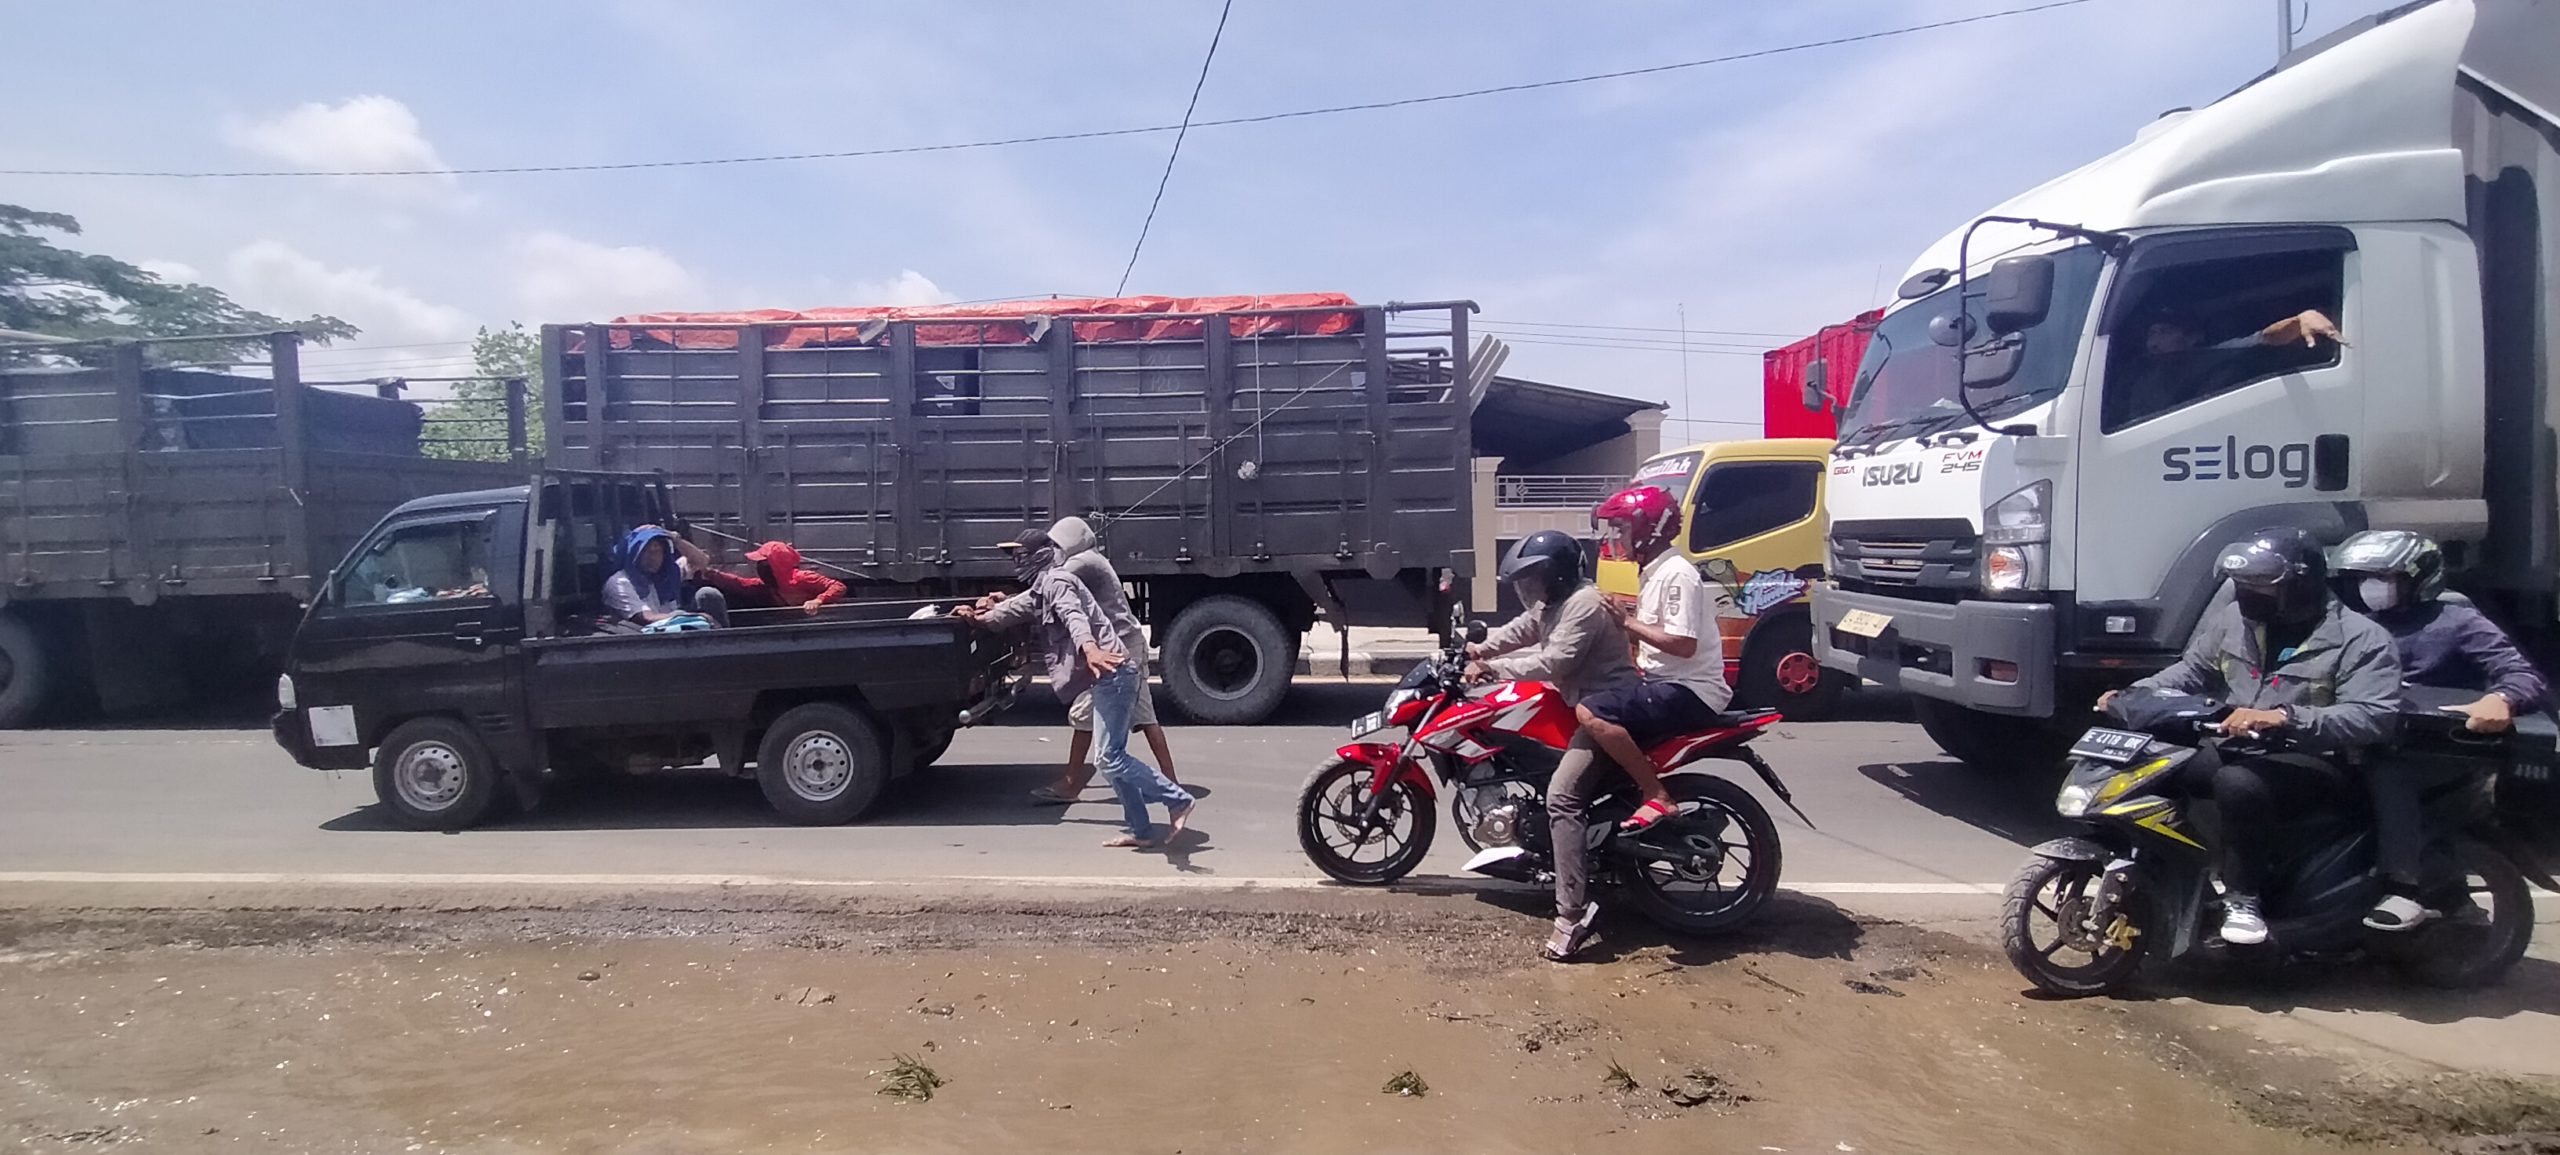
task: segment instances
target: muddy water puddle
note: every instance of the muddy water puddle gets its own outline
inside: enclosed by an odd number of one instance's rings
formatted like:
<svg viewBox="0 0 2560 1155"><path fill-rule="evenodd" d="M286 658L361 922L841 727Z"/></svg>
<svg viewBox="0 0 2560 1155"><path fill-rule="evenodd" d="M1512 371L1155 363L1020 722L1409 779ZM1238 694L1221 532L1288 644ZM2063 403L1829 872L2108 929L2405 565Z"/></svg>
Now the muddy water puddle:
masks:
<svg viewBox="0 0 2560 1155"><path fill-rule="evenodd" d="M762 1151L1383 1152L2045 1152L2075 1149L2306 1151L2329 1148L2245 1122L2214 1090L2162 1063L2158 1047L2105 1007L2021 1002L2013 978L1964 953L1847 959L1752 955L1689 967L1645 951L1591 967L1453 967L1392 944L1323 950L1254 941L1135 946L1023 943L874 952L664 938L475 946L20 951L0 960L0 1150L677 1153ZM899 1055L942 1080L927 1102L878 1093Z"/></svg>

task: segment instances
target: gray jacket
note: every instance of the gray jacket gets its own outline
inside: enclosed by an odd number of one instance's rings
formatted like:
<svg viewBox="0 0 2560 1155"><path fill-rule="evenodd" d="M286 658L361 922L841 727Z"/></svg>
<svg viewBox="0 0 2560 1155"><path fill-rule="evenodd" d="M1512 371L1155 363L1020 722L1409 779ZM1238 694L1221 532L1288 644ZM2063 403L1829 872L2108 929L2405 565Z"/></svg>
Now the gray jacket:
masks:
<svg viewBox="0 0 2560 1155"><path fill-rule="evenodd" d="M1123 582L1106 556L1097 547L1097 536L1084 519L1070 516L1057 521L1049 531L1062 559L1061 566L1081 580L1098 604L1106 621L1130 654L1142 661L1147 652L1147 641L1143 627L1130 608Z"/></svg>
<svg viewBox="0 0 2560 1155"><path fill-rule="evenodd" d="M1001 629L1033 624L1054 693L1063 702L1070 702L1092 686L1093 677L1083 658L1082 647L1091 643L1110 653L1127 654L1120 640L1104 624L1106 616L1093 594L1063 563L1043 571L1028 590L994 605L980 620L990 628Z"/></svg>
<svg viewBox="0 0 2560 1155"><path fill-rule="evenodd" d="M2333 602L2303 643L2269 661L2262 657L2262 630L2242 617L2235 603L2213 611L2200 623L2180 661L2135 686L2215 697L2239 707L2292 710L2299 731L2316 745L2346 752L2389 741L2396 734L2402 673L2392 636L2376 623Z"/></svg>
<svg viewBox="0 0 2560 1155"><path fill-rule="evenodd" d="M1641 676L1630 659L1629 637L1604 605L1605 594L1586 584L1559 603L1535 605L1487 636L1484 646L1486 667L1505 679L1546 681L1557 686L1568 701L1578 702L1593 692L1639 681Z"/></svg>

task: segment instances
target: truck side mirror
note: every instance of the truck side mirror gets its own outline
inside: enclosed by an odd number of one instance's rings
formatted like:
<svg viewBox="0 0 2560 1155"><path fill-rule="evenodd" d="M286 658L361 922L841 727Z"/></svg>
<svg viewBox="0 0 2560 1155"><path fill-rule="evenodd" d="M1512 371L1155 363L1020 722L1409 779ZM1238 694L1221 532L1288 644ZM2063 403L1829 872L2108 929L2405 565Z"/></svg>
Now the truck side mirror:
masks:
<svg viewBox="0 0 2560 1155"><path fill-rule="evenodd" d="M1970 390L1990 389L2006 383L2015 376L2020 366L2025 341L2017 336L2013 334L1994 338L1980 346L1963 351L1960 379L1962 388Z"/></svg>
<svg viewBox="0 0 2560 1155"><path fill-rule="evenodd" d="M1465 640L1470 644L1480 644L1484 642L1489 634L1487 627L1481 620L1472 620L1467 623L1464 633Z"/></svg>
<svg viewBox="0 0 2560 1155"><path fill-rule="evenodd" d="M1802 386L1802 403L1809 412L1825 413L1829 407L1829 396L1827 390L1827 365L1824 359L1816 359L1809 364L1804 371Z"/></svg>
<svg viewBox="0 0 2560 1155"><path fill-rule="evenodd" d="M1984 308L1985 327L1994 334L2016 333L2042 321L2050 309L2056 264L2049 255L2029 255L2005 259L1996 263L1985 277Z"/></svg>

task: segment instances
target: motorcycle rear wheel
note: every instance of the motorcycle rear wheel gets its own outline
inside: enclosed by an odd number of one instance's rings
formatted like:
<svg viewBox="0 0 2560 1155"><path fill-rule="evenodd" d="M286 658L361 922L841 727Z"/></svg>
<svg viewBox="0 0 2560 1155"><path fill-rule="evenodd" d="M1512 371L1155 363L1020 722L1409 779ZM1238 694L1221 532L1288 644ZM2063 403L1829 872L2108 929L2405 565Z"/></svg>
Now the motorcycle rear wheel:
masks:
<svg viewBox="0 0 2560 1155"><path fill-rule="evenodd" d="M2481 842L2465 839L2453 844L2452 852L2461 876L2463 907L2410 932L2372 934L2373 950L2405 977L2430 986L2451 989L2478 988L2496 983L2522 958L2530 943L2534 922L2532 891L2518 868L2504 855ZM2453 903L2453 894L2431 897L2431 906ZM2485 913L2477 909L2484 899L2489 907Z"/></svg>
<svg viewBox="0 0 2560 1155"><path fill-rule="evenodd" d="M1379 823L1364 836L1360 828L1373 769L1367 764L1336 758L1320 766L1303 784L1297 806L1297 828L1302 849L1317 868L1337 881L1357 885L1387 885L1412 872L1428 854L1434 836L1437 816L1431 800L1410 782L1399 779L1389 783L1380 802ZM1373 859L1365 854L1374 847L1379 852Z"/></svg>
<svg viewBox="0 0 2560 1155"><path fill-rule="evenodd" d="M1656 836L1657 828L1676 834L1683 819L1701 810L1719 811L1726 821L1714 837L1718 843L1717 872L1712 878L1693 878L1665 863L1625 862L1619 867L1632 903L1649 920L1666 929L1693 935L1727 931L1751 918L1775 892L1783 862L1777 832L1768 812L1747 789L1726 779L1702 773L1668 775L1663 783L1681 809L1681 815L1661 820L1655 829L1619 838ZM1725 882L1737 860L1742 868L1730 886Z"/></svg>
<svg viewBox="0 0 2560 1155"><path fill-rule="evenodd" d="M2102 862L2055 859L2039 855L2028 858L2006 890L2003 904L2002 941L2004 952L2017 970L2041 990L2064 997L2085 997L2109 993L2132 981L2141 966L2155 931L2147 897L2138 889L2121 894L2115 915L2106 926L2088 925L2087 904L2095 900L2094 888L2104 875ZM2072 965L2055 960L2068 947L2088 955L2086 964ZM2039 942L2035 926L2039 914L2054 929L2051 943Z"/></svg>

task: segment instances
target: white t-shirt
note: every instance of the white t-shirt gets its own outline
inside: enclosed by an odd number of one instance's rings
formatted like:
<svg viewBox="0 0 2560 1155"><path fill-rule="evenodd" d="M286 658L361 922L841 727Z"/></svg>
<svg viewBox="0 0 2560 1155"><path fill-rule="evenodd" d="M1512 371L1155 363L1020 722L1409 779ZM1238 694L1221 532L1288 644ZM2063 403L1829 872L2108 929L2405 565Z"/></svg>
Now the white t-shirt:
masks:
<svg viewBox="0 0 2560 1155"><path fill-rule="evenodd" d="M605 580L602 596L605 606L619 618L631 618L645 613L661 616L683 608L659 598L654 585L644 588L635 583L627 569L617 569ZM671 559L681 576L690 577L690 567L681 555Z"/></svg>
<svg viewBox="0 0 2560 1155"><path fill-rule="evenodd" d="M1644 567L1635 620L1673 636L1698 639L1695 655L1683 659L1640 641L1636 660L1640 671L1650 680L1675 682L1686 687L1711 709L1722 710L1731 700L1731 690L1724 676L1723 643L1703 580L1694 565L1679 553L1667 551Z"/></svg>

